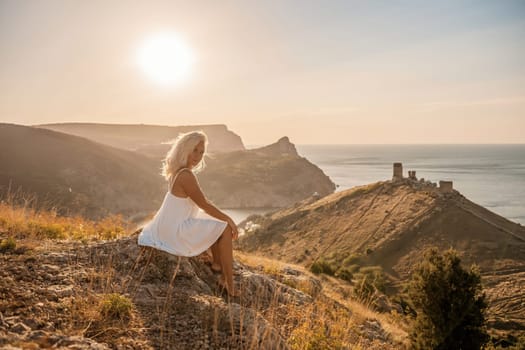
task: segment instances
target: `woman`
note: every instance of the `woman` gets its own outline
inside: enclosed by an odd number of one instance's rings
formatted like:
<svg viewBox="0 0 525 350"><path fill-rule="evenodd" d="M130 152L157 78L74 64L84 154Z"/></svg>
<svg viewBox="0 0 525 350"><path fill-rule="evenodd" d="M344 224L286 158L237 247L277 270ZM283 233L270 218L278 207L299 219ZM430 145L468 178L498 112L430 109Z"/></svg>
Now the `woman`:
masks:
<svg viewBox="0 0 525 350"><path fill-rule="evenodd" d="M230 296L238 296L233 284L233 260L232 239L238 239L238 230L234 221L206 199L194 174L203 169L205 164L203 158L205 154L207 143L207 137L201 130L180 135L172 146L163 163L163 175L169 183L169 189L160 208L151 222L145 226L138 239L139 245L148 246L156 248L178 256L197 256L211 247L213 258L211 268L217 272L221 271L222 275L219 281L220 286L226 290ZM206 218L197 216L200 208L210 216Z"/></svg>

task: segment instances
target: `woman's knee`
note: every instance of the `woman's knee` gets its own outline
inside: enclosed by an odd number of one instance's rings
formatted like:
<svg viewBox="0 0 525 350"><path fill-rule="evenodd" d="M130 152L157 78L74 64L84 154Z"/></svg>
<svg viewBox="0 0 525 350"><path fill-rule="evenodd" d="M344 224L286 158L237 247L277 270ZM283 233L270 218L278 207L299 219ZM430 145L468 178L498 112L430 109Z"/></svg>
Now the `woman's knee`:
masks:
<svg viewBox="0 0 525 350"><path fill-rule="evenodd" d="M230 227L228 225L223 231L220 238L222 238L231 239L232 237L232 232Z"/></svg>

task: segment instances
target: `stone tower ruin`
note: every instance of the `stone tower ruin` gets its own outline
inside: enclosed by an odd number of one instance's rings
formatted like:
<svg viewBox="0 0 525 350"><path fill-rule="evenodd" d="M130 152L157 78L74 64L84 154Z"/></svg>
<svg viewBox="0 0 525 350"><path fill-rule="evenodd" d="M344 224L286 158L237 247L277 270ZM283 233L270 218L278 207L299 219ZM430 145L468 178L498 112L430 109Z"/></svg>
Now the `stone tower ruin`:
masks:
<svg viewBox="0 0 525 350"><path fill-rule="evenodd" d="M439 183L439 188L441 192L445 193L449 193L453 192L453 182L451 181L446 181L440 180Z"/></svg>
<svg viewBox="0 0 525 350"><path fill-rule="evenodd" d="M403 177L403 170L402 163L394 163L393 166L393 176L392 180L394 181L397 180L401 180Z"/></svg>

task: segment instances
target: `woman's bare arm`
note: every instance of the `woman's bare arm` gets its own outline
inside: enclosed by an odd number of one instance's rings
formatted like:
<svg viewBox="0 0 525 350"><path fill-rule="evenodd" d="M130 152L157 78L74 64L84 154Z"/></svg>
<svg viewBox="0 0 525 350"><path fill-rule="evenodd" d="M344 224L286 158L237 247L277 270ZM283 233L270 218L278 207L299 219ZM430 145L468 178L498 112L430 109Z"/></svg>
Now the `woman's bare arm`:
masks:
<svg viewBox="0 0 525 350"><path fill-rule="evenodd" d="M232 229L232 231L234 238L237 238L238 234L237 226L231 218L220 210L212 203L207 199L202 191L194 174L190 171L182 171L178 177L179 182L185 193L204 211L211 216L223 221L227 222Z"/></svg>

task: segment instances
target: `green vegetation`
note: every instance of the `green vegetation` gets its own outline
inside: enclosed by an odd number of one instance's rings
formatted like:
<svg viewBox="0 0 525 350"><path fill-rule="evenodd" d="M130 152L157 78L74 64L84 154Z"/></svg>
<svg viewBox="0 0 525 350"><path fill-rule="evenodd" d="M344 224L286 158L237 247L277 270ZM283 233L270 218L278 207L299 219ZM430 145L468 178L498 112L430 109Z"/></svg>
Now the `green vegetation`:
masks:
<svg viewBox="0 0 525 350"><path fill-rule="evenodd" d="M349 268L343 267L339 269L338 269L335 274L335 277L351 282L353 278L354 275L352 270Z"/></svg>
<svg viewBox="0 0 525 350"><path fill-rule="evenodd" d="M368 301L378 292L385 292L385 280L383 271L380 266L368 266L366 267L362 267L359 272L355 274L354 283L355 283L354 290L354 295L360 300L364 301Z"/></svg>
<svg viewBox="0 0 525 350"><path fill-rule="evenodd" d="M340 254L335 253L331 253L315 261L310 267L310 271L315 274L324 274L336 277L349 282L355 281L358 286L355 288L356 295L359 299L366 300L376 291L384 291L384 276L381 267L377 266L362 267L363 261L363 256L359 254L351 254L345 257Z"/></svg>
<svg viewBox="0 0 525 350"><path fill-rule="evenodd" d="M485 327L485 317L484 312L487 306L482 289L480 275L475 267L468 270L463 269L460 264L460 259L455 251L450 250L441 255L436 248L426 253L424 261L417 267L411 278L408 291L414 309L417 315L410 333L410 339L414 349L481 349L488 339Z"/></svg>
<svg viewBox="0 0 525 350"><path fill-rule="evenodd" d="M130 319L131 315L132 308L132 304L131 300L127 297L117 293L107 294L101 301L100 306L100 314L105 318L116 320L126 320Z"/></svg>
<svg viewBox="0 0 525 350"><path fill-rule="evenodd" d="M315 274L318 274L323 273L332 276L335 274L335 268L330 263L323 259L320 259L316 261L310 266L310 271Z"/></svg>
<svg viewBox="0 0 525 350"><path fill-rule="evenodd" d="M0 253L12 252L13 251L16 249L16 241L13 237L9 237L5 239L2 239L0 242Z"/></svg>

